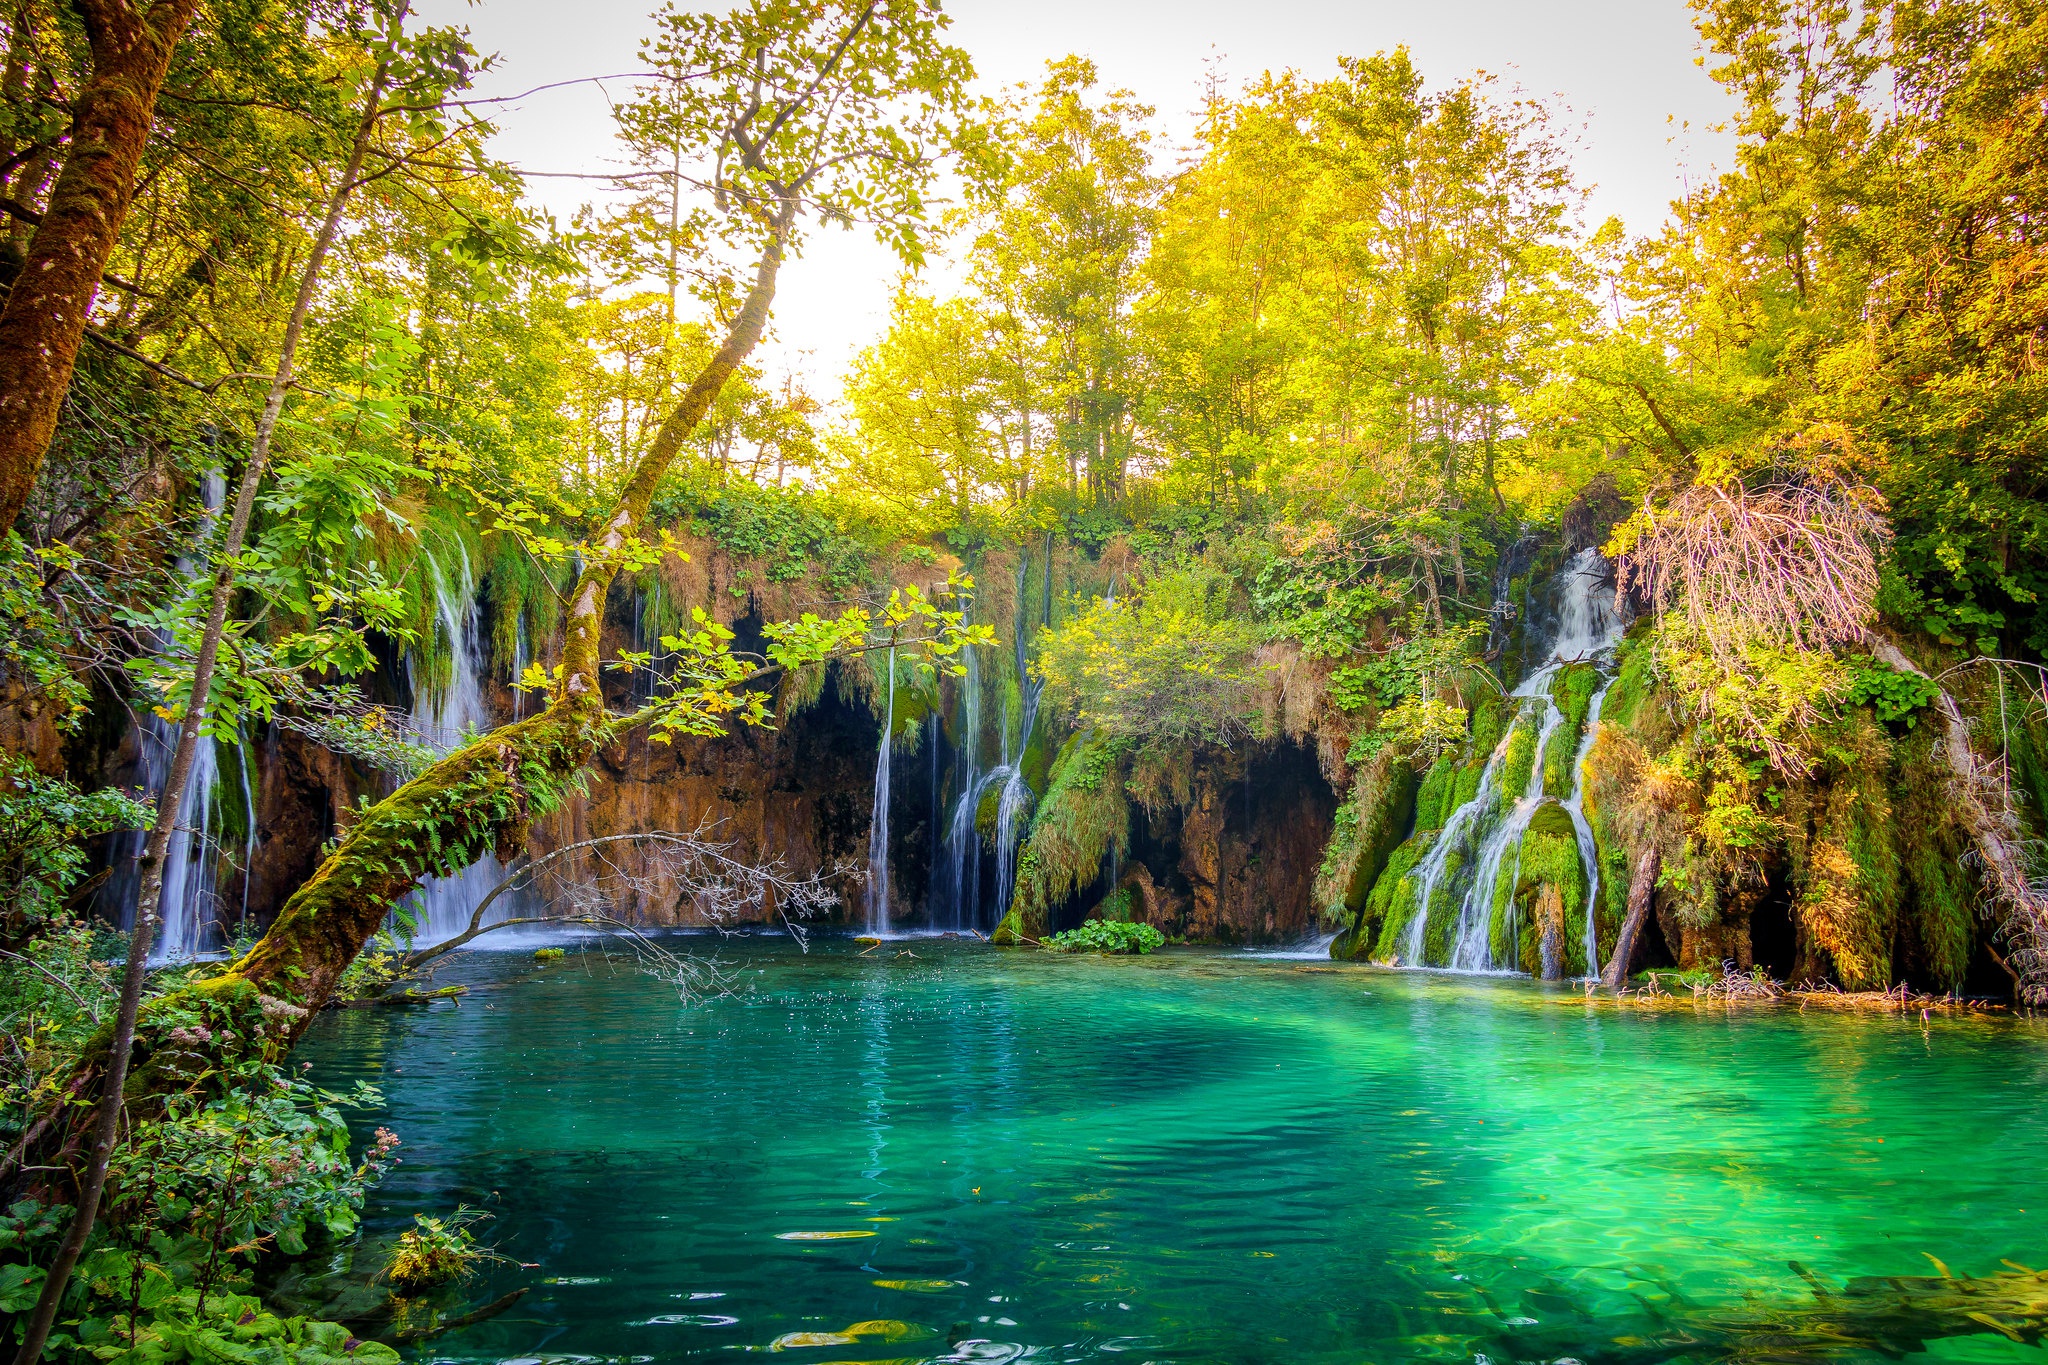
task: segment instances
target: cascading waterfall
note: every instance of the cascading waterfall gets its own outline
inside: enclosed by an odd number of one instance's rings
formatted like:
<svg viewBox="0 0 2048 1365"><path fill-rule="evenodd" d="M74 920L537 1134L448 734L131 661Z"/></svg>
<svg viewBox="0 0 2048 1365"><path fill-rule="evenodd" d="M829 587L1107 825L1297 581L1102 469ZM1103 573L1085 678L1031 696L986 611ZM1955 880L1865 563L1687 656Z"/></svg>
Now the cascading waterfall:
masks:
<svg viewBox="0 0 2048 1365"><path fill-rule="evenodd" d="M981 689L977 650L969 648L962 651L963 674L960 680L961 725L958 767L960 782L948 820L944 843L944 877L940 887L943 911L950 921L946 926L958 931L974 927L978 919L980 840L975 827L976 808L980 795L979 765L981 734ZM932 915L933 926L939 927L942 904L934 904ZM962 621L971 625L971 601Z"/></svg>
<svg viewBox="0 0 2048 1365"><path fill-rule="evenodd" d="M965 931L980 928L982 836L978 826L979 807L992 787L997 791L994 837L996 891L993 917L998 920L1007 912L1028 813L1035 798L1023 773L1023 758L1036 724L1043 683L1029 676L1027 650L1029 623L1028 562L1020 558L1016 585L1013 647L1020 686L1015 730L1006 707L1000 728L998 764L984 772L979 769L982 708L979 666L973 650L965 651L961 696L962 717L959 788L946 826L944 876L933 904L933 926ZM1046 582L1042 605L1043 620L1050 622L1051 537L1045 550Z"/></svg>
<svg viewBox="0 0 2048 1365"><path fill-rule="evenodd" d="M192 762L181 794L180 819L165 850L160 922L150 953L153 963L190 958L219 946L226 937L219 915L218 886L222 807L219 802L220 746L203 731L197 738ZM167 783L181 727L151 712L141 720L140 752L143 785L151 795L160 798ZM117 858L119 882L114 891L127 923L133 925L140 886L137 864L147 843L147 830L129 833ZM244 906L247 893L247 859L253 852L255 815L242 744L235 748L245 817ZM199 491L208 524L224 502L225 480L219 472L205 474ZM176 562L180 575L189 579L205 565L183 556Z"/></svg>
<svg viewBox="0 0 2048 1365"><path fill-rule="evenodd" d="M515 682L523 677L531 658L530 632L525 613L521 611L516 622L512 664L512 675ZM513 690L513 717L515 721L523 718L526 706L526 693L515 686Z"/></svg>
<svg viewBox="0 0 2048 1365"><path fill-rule="evenodd" d="M1560 574L1559 618L1549 658L1509 695L1516 708L1511 723L1483 766L1475 795L1454 810L1412 874L1417 888L1400 960L1410 966L1434 965L1467 972L1516 970L1513 952L1498 951L1518 938L1514 893L1520 878L1522 847L1532 821L1545 803L1545 756L1565 717L1552 695L1552 683L1566 665L1591 660L1601 669L1602 682L1589 703L1585 730L1573 760L1570 797L1559 803L1571 819L1588 887L1584 950L1589 972L1598 973L1596 916L1597 858L1592 831L1583 811L1583 762L1595 737L1601 704L1611 682L1611 652L1622 627L1603 585L1602 562L1594 549L1574 554ZM1428 926L1440 889L1457 896L1447 952L1439 962L1429 962ZM1504 772L1517 741L1534 729L1530 773L1517 794L1501 791ZM1494 917L1505 896L1505 931L1496 936Z"/></svg>
<svg viewBox="0 0 2048 1365"><path fill-rule="evenodd" d="M1583 809L1585 763L1596 738L1604 699L1614 682L1614 674L1604 671L1602 682L1590 699L1583 736L1573 759L1571 792L1562 805L1572 821L1586 881L1588 910L1585 932L1585 952L1590 975L1599 973L1596 918L1591 908L1597 906L1600 890L1599 867L1596 839Z"/></svg>
<svg viewBox="0 0 2048 1365"><path fill-rule="evenodd" d="M877 760L869 840L866 927L870 934L886 934L889 929L888 821L890 797L891 755L893 748L895 673L895 648L892 643L888 653L887 701Z"/></svg>
<svg viewBox="0 0 2048 1365"><path fill-rule="evenodd" d="M1014 743L1007 723L1002 730L1002 762L987 777L987 784L1001 783L997 805L995 834L997 873L995 917L999 920L1006 914L1013 889L1020 835L1034 797L1022 773L1024 755L1036 722L1043 681L1031 678L1027 664L1027 635L1029 615L1027 604L1028 563L1020 556L1016 587L1015 660L1020 686L1020 706ZM1047 577L1050 581L1050 540L1048 536Z"/></svg>
<svg viewBox="0 0 2048 1365"><path fill-rule="evenodd" d="M424 555L435 604L437 637L448 651L450 666L447 684L436 692L414 658L407 659L414 700L411 716L413 725L431 744L448 751L489 727L481 683L483 651L473 575L466 549L458 540L454 579L431 554ZM427 877L416 894L417 922L413 941L418 945L437 943L466 930L478 905L505 877L505 866L487 852L478 862L449 877ZM503 896L493 909L499 917L512 911Z"/></svg>

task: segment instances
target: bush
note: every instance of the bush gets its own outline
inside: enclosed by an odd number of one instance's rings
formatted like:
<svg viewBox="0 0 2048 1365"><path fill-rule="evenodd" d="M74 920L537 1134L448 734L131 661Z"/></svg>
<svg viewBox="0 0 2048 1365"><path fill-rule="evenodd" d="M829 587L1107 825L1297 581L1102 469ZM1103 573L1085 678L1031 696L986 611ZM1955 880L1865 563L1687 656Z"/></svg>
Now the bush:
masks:
<svg viewBox="0 0 2048 1365"><path fill-rule="evenodd" d="M1160 931L1147 924L1115 921L1091 920L1072 930L1052 935L1042 941L1048 950L1068 953L1090 951L1104 953L1133 955L1149 953L1164 944L1166 938Z"/></svg>

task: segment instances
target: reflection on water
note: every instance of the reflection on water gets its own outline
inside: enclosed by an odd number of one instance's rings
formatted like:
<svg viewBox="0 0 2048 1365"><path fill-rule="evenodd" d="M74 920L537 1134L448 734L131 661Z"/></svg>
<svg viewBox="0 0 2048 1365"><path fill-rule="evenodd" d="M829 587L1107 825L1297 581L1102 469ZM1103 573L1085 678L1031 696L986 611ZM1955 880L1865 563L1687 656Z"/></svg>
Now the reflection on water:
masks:
<svg viewBox="0 0 2048 1365"><path fill-rule="evenodd" d="M661 1360L770 1348L802 1361L1579 1361L1880 1359L2039 1360L2026 1310L2048 1311L2048 1286L2000 1263L2048 1262L2048 1122L2040 1116L2048 1033L2027 1023L1738 1013L1621 1014L1542 986L1191 953L1109 960L920 942L913 957L858 958L850 944L717 943L747 984L744 996L685 1008L669 989L593 952L542 968L525 954L472 953L443 975L476 988L457 1005L327 1015L305 1048L323 1082L380 1084L406 1157L371 1209L373 1229L468 1201L495 1213L486 1237L515 1262L469 1290L478 1300L531 1286L515 1307L414 1348L423 1359L474 1361Z"/></svg>

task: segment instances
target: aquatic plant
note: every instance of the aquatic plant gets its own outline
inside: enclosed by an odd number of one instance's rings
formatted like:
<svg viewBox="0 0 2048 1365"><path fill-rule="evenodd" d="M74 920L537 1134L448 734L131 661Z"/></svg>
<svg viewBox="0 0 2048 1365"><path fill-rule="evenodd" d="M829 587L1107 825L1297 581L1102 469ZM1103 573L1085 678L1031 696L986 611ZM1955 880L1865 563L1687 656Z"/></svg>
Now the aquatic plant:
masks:
<svg viewBox="0 0 2048 1365"><path fill-rule="evenodd" d="M1165 943L1165 935L1149 924L1110 920L1088 920L1077 928L1048 936L1042 941L1045 948L1064 953L1087 952L1126 955L1148 954Z"/></svg>
<svg viewBox="0 0 2048 1365"><path fill-rule="evenodd" d="M414 1226L398 1236L383 1266L382 1275L401 1295L411 1295L471 1277L478 1261L489 1258L491 1253L477 1247L470 1226L489 1215L463 1207L445 1219L415 1213Z"/></svg>

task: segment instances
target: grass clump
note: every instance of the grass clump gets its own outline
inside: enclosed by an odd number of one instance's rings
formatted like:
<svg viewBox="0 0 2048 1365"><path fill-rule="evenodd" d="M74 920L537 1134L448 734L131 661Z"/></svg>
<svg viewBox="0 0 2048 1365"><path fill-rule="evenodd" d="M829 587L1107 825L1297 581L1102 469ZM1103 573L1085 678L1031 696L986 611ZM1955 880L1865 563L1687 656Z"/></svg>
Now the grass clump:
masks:
<svg viewBox="0 0 2048 1365"><path fill-rule="evenodd" d="M536 961L545 963L559 960L565 956L565 950L559 947L545 947L535 950L534 957Z"/></svg>
<svg viewBox="0 0 2048 1365"><path fill-rule="evenodd" d="M1042 941L1047 950L1070 953L1091 951L1100 953L1130 955L1148 954L1165 943L1165 935L1148 924L1103 920L1090 920L1075 929L1049 936Z"/></svg>

